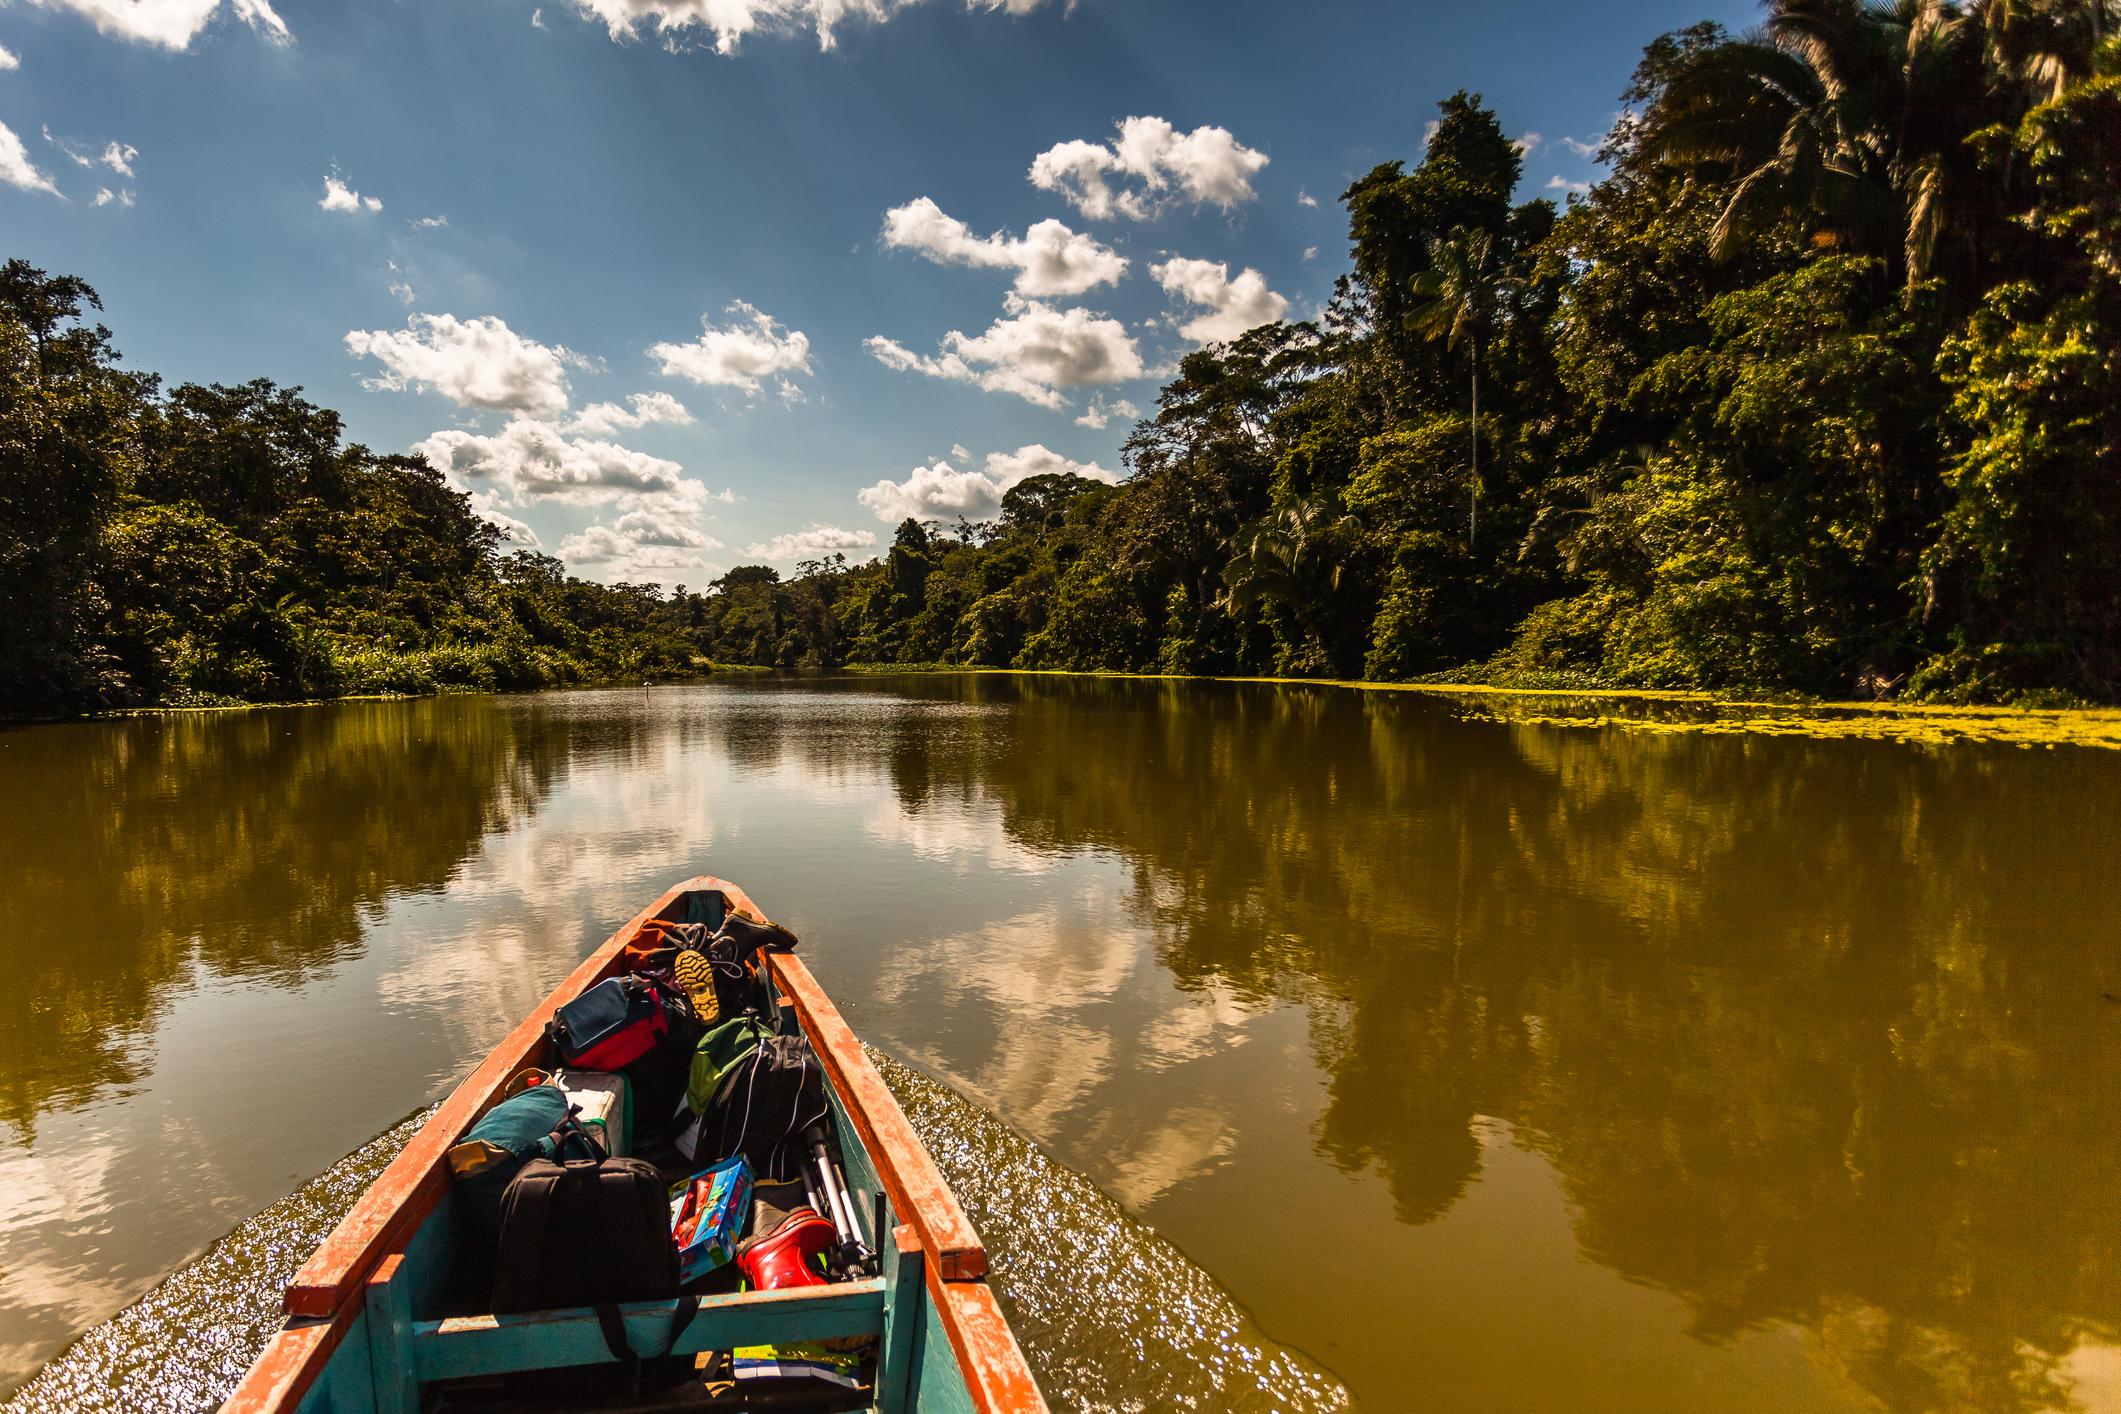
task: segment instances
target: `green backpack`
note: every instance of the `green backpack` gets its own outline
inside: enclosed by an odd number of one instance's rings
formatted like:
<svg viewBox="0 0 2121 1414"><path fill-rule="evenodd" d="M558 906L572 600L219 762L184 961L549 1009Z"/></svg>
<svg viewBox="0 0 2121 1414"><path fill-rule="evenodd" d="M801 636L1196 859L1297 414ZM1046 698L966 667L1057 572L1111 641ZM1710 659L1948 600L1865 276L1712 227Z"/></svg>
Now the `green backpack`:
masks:
<svg viewBox="0 0 2121 1414"><path fill-rule="evenodd" d="M699 1042L692 1059L686 1094L687 1105L694 1115L704 1115L726 1075L750 1056L764 1039L775 1034L773 1027L764 1020L751 1016L741 1016L709 1029Z"/></svg>

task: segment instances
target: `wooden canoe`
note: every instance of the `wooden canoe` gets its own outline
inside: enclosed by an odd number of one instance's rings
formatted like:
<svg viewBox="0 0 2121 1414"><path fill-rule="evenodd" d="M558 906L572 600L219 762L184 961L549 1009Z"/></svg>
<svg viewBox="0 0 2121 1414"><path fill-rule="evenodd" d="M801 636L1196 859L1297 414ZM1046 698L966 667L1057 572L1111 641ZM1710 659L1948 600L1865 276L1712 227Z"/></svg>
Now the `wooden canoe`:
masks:
<svg viewBox="0 0 2121 1414"><path fill-rule="evenodd" d="M596 1315L586 1308L501 1316L447 1312L437 1304L455 1251L454 1195L445 1156L522 1069L553 1064L543 1027L557 1008L619 969L619 951L651 918L686 922L725 908L762 922L766 917L739 887L713 877L695 877L671 888L601 945L455 1089L298 1272L285 1293L286 1322L223 1407L226 1414L415 1412L462 1380L611 1363ZM698 1311L670 1354L682 1355L771 1342L846 1336L876 1337L873 1407L883 1411L1043 1411L1046 1407L986 1280L987 1254L956 1198L831 1000L795 953L765 954L789 1030L798 1024L823 1063L849 1186L885 1210L878 1276L826 1286L636 1303L623 1307L634 1348L649 1353L666 1337L677 1302L695 1302Z"/></svg>

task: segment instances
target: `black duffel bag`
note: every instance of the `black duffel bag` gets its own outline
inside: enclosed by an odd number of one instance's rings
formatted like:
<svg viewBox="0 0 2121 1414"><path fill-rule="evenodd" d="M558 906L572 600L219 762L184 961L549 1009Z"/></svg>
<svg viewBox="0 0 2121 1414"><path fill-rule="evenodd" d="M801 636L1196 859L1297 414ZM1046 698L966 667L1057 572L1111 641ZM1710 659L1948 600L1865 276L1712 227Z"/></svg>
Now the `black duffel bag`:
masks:
<svg viewBox="0 0 2121 1414"><path fill-rule="evenodd" d="M596 1310L612 1357L630 1366L637 1388L643 1374L640 1356L631 1348L618 1303L679 1297L678 1254L669 1233L669 1207L664 1184L653 1164L633 1158L555 1161L540 1157L525 1164L504 1193L491 1305L495 1314L589 1306ZM670 1349L696 1312L695 1302L682 1299L674 1311L664 1351Z"/></svg>

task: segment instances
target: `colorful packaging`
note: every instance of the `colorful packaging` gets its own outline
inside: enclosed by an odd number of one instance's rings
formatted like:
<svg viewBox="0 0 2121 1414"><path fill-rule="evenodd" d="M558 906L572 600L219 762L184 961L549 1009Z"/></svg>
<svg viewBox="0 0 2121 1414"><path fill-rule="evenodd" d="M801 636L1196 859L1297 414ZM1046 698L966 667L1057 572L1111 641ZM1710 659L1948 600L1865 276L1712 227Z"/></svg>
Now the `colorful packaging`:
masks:
<svg viewBox="0 0 2121 1414"><path fill-rule="evenodd" d="M674 1198L671 1209L671 1236L678 1250L681 1283L689 1283L730 1262L748 1214L752 1177L748 1160L739 1155L692 1176Z"/></svg>
<svg viewBox="0 0 2121 1414"><path fill-rule="evenodd" d="M777 1388L825 1385L853 1391L861 1388L860 1372L863 1357L859 1352L833 1349L821 1342L801 1342L737 1348L732 1352L731 1374L735 1380L756 1390L765 1384Z"/></svg>

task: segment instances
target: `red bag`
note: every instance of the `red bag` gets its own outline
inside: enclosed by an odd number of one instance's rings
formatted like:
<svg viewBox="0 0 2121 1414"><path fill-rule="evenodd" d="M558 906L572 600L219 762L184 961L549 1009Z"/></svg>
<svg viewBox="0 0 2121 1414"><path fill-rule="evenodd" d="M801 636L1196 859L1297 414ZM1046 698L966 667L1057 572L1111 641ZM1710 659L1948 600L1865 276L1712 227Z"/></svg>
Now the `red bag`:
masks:
<svg viewBox="0 0 2121 1414"><path fill-rule="evenodd" d="M653 984L636 976L609 977L560 1008L545 1030L565 1065L584 1070L617 1071L653 1051L668 1032L669 1022L660 993Z"/></svg>

